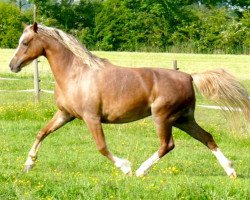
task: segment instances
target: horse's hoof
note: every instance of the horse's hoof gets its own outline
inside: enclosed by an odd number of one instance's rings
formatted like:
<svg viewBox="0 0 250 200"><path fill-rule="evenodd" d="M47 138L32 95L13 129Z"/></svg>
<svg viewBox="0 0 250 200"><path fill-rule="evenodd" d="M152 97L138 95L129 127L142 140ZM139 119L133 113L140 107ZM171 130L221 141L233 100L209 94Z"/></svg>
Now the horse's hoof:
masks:
<svg viewBox="0 0 250 200"><path fill-rule="evenodd" d="M127 175L129 176L133 176L133 174L132 170L128 172Z"/></svg>
<svg viewBox="0 0 250 200"><path fill-rule="evenodd" d="M23 171L27 173L32 169L34 165L25 165Z"/></svg>
<svg viewBox="0 0 250 200"><path fill-rule="evenodd" d="M232 179L236 179L237 177L237 175L235 171L234 171L228 176Z"/></svg>
<svg viewBox="0 0 250 200"><path fill-rule="evenodd" d="M124 161L124 162L122 166L120 168L123 173L127 175L132 176L132 174L131 165L129 161L125 160Z"/></svg>
<svg viewBox="0 0 250 200"><path fill-rule="evenodd" d="M120 169L123 173L127 175L132 176L131 164L128 160L124 159L119 159L121 158L113 157L116 159L115 166Z"/></svg>
<svg viewBox="0 0 250 200"><path fill-rule="evenodd" d="M147 173L147 171L145 171L138 169L136 172L136 176L138 177L142 177L146 175Z"/></svg>

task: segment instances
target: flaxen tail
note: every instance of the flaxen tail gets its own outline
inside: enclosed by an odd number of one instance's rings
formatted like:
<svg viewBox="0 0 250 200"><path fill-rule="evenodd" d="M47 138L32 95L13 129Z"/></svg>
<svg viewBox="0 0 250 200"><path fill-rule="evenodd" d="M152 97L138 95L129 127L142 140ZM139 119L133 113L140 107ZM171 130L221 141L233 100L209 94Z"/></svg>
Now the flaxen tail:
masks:
<svg viewBox="0 0 250 200"><path fill-rule="evenodd" d="M222 110L227 112L225 116L228 116L228 111L230 112L233 119L234 123L238 123L235 121L237 113L239 113L239 109L243 114L248 123L250 128L250 101L249 96L246 90L236 78L224 70L219 68L218 70L214 70L208 71L201 73L192 74L193 80L196 87L201 94L205 97L213 101L222 108Z"/></svg>

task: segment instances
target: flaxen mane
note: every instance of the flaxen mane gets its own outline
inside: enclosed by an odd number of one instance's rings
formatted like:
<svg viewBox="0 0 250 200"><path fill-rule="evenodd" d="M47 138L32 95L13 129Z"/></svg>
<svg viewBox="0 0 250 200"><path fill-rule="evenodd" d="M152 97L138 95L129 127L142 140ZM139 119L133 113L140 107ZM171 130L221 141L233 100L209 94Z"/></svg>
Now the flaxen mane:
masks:
<svg viewBox="0 0 250 200"><path fill-rule="evenodd" d="M71 35L67 34L59 29L47 27L42 25L39 25L38 28L38 33L55 38L58 42L60 42L63 46L69 50L82 61L86 64L91 68L95 69L99 69L104 67L104 59L102 59L96 56L90 52L75 38Z"/></svg>

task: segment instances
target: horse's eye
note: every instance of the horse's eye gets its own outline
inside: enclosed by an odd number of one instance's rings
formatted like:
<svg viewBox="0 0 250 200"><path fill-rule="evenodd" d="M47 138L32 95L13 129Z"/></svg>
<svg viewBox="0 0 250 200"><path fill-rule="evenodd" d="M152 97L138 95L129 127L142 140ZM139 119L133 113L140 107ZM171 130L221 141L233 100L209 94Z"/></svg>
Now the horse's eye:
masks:
<svg viewBox="0 0 250 200"><path fill-rule="evenodd" d="M25 46L28 46L28 42L23 42L24 47Z"/></svg>

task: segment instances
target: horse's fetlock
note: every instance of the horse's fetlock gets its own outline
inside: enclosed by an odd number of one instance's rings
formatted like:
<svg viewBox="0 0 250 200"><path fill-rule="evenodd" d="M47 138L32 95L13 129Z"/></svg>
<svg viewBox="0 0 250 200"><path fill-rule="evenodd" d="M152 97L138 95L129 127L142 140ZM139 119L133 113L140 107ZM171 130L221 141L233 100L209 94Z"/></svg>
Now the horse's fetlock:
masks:
<svg viewBox="0 0 250 200"><path fill-rule="evenodd" d="M36 137L36 139L40 141L42 139L43 135L43 133L41 132L39 132Z"/></svg>
<svg viewBox="0 0 250 200"><path fill-rule="evenodd" d="M103 147L98 147L98 151L103 155L106 156L108 153L106 146L101 146Z"/></svg>
<svg viewBox="0 0 250 200"><path fill-rule="evenodd" d="M163 157L165 155L170 151L174 149L175 145L174 143L172 143L168 144L162 145L159 151L159 157Z"/></svg>
<svg viewBox="0 0 250 200"><path fill-rule="evenodd" d="M33 162L34 161L38 158L37 157L35 154L32 153L34 152L30 153L29 152L29 156Z"/></svg>
<svg viewBox="0 0 250 200"><path fill-rule="evenodd" d="M171 143L171 145L170 143L168 147L169 151L170 151L174 149L175 148L175 144L173 143Z"/></svg>
<svg viewBox="0 0 250 200"><path fill-rule="evenodd" d="M31 157L32 161L34 161L38 158L36 156L32 156L34 157Z"/></svg>

